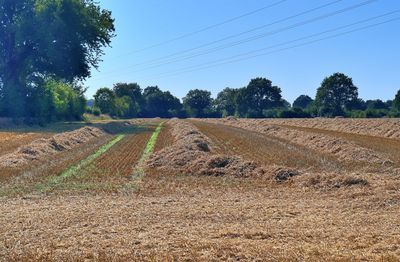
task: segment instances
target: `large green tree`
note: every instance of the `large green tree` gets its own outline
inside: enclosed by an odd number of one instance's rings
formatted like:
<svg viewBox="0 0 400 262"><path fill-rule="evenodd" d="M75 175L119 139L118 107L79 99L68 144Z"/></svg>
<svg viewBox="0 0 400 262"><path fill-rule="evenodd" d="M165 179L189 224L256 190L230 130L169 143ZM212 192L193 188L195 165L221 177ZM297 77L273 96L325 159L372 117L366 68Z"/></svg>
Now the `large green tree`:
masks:
<svg viewBox="0 0 400 262"><path fill-rule="evenodd" d="M243 117L263 117L263 113L264 111L276 108L283 107L284 103L282 97L280 88L272 85L272 81L265 78L256 78L251 80L246 88L240 90L240 94L238 96L237 103L239 107L239 111Z"/></svg>
<svg viewBox="0 0 400 262"><path fill-rule="evenodd" d="M136 83L118 83L114 85L113 89L116 96L120 98L129 97L130 99L128 100L125 98L124 102L128 103L128 109L125 113L124 117L137 117L140 112L141 106L142 108L144 104L144 100L142 94L142 90L138 84Z"/></svg>
<svg viewBox="0 0 400 262"><path fill-rule="evenodd" d="M114 91L108 88L99 88L94 96L95 102L95 107L99 108L103 114L112 114L115 110L116 97Z"/></svg>
<svg viewBox="0 0 400 262"><path fill-rule="evenodd" d="M170 117L179 115L182 108L182 105L179 99L174 96L168 91L164 92L156 86L151 86L144 89L143 95L145 102L145 109L144 116L149 117Z"/></svg>
<svg viewBox="0 0 400 262"><path fill-rule="evenodd" d="M315 102L315 106L318 116L338 116L343 115L348 107L354 103L358 98L358 89L353 83L351 78L342 73L336 73L324 79L317 91Z"/></svg>
<svg viewBox="0 0 400 262"><path fill-rule="evenodd" d="M7 116L18 117L27 116L27 106L39 85L49 78L56 79L71 83L75 80L82 80L89 76L91 67L97 67L101 60L102 48L109 45L114 33L114 22L109 11L101 9L94 0L0 0L0 102L3 114Z"/></svg>
<svg viewBox="0 0 400 262"><path fill-rule="evenodd" d="M189 116L194 117L205 117L210 113L212 109L213 99L211 98L211 94L209 91L205 90L193 89L195 90L190 90L187 94L183 99L183 103L186 110Z"/></svg>
<svg viewBox="0 0 400 262"><path fill-rule="evenodd" d="M231 116L235 114L237 109L236 101L239 91L238 89L228 88L228 87L219 92L217 96L217 97L214 102L217 110L221 113L222 116Z"/></svg>

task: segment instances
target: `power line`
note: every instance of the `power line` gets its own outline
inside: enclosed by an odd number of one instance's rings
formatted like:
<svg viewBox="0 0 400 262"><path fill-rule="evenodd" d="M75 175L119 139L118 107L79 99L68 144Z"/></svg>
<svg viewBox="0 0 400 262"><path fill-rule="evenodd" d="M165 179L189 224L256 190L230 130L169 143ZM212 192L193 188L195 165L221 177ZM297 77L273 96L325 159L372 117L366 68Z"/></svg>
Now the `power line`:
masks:
<svg viewBox="0 0 400 262"><path fill-rule="evenodd" d="M201 33L221 26L235 21L243 18L260 12L267 9L271 8L288 1L289 0L281 0L271 4L254 10L235 17L226 20L219 23L214 24L192 32L184 34L175 38L170 39L144 48L133 51L127 54L118 56L119 57L141 52L147 50L164 45L180 40L186 38L196 35Z"/></svg>
<svg viewBox="0 0 400 262"><path fill-rule="evenodd" d="M192 72L206 69L227 64L229 64L247 60L259 57L292 49L308 45L326 40L339 37L345 35L364 30L381 25L400 20L400 17L396 17L385 21L365 26L354 29L344 32L325 37L314 40L299 44L283 48L278 49L265 53L249 56L244 58L229 60L231 61L217 63L216 61L209 63L214 65L207 66L199 65L201 66L192 70L182 69L180 71L163 73L164 74L157 75L155 79L158 79ZM221 61L228 60L229 59L224 59ZM298 41L297 39L293 41ZM400 11L395 11L398 12ZM239 55L242 56L244 55Z"/></svg>
<svg viewBox="0 0 400 262"><path fill-rule="evenodd" d="M148 64L152 64L172 57L200 49L204 47L210 46L221 42L257 31L277 24L288 21L295 18L311 13L324 8L335 4L344 1L342 0L335 0L330 2L301 12L281 19L279 19L270 23L255 27L248 30L243 31L239 33L233 34L201 45L174 53L168 55L138 63L132 65L128 68L132 68L134 67ZM106 74L113 73L121 70L113 70L115 71L104 73Z"/></svg>
<svg viewBox="0 0 400 262"><path fill-rule="evenodd" d="M363 2L332 12L310 19L293 24L282 28L254 36L234 42L229 43L222 45L209 49L204 50L200 52L194 54L178 57L173 60L168 61L158 64L139 70L129 71L132 72L138 72L150 69L177 62L186 60L203 55L212 53L221 50L235 46L252 41L269 36L281 33L285 31L299 27L340 14L353 10L372 3L379 0L368 0Z"/></svg>

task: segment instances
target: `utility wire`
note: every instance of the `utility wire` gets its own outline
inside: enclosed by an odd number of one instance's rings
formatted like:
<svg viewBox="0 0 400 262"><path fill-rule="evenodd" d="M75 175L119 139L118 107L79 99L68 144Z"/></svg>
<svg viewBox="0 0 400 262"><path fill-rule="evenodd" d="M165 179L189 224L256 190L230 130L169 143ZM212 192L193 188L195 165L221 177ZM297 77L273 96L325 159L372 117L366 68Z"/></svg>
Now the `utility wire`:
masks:
<svg viewBox="0 0 400 262"><path fill-rule="evenodd" d="M235 21L243 18L260 12L267 9L271 8L288 1L289 0L281 0L271 4L254 10L235 17L231 18L219 23L214 24L192 32L184 34L175 38L170 39L165 41L154 44L144 48L133 51L127 54L117 56L120 57L141 52L147 50L174 42L179 40L193 36L201 33L221 26Z"/></svg>
<svg viewBox="0 0 400 262"><path fill-rule="evenodd" d="M302 37L292 40L273 45L266 47L247 52L241 54L228 57L229 58L220 59L209 62L194 66L188 67L185 69L195 68L207 65L211 65L213 64L231 60L236 58L245 56L263 51L290 44L304 40L306 40L312 38L344 29L350 27L368 22L392 15L400 13L400 10L396 10L394 11L388 12L380 15L361 20L345 25L313 34ZM166 74L175 72L177 70L175 70L167 72L161 74Z"/></svg>
<svg viewBox="0 0 400 262"><path fill-rule="evenodd" d="M300 47L327 40L356 32L361 31L381 25L400 20L400 17L396 17L385 21L369 25L351 30L333 35L318 39L299 44L288 47L282 48L269 52L250 56L243 58L215 64L210 66L205 66L201 67L191 70L184 69L180 71L175 72L172 74L161 75L157 75L154 79L158 79L192 72L206 69L223 65L227 64L236 63L242 61L248 60L259 57L292 49Z"/></svg>
<svg viewBox="0 0 400 262"><path fill-rule="evenodd" d="M158 64L141 69L128 72L139 72L169 64L186 60L200 56L216 52L217 51L225 49L245 43L269 36L281 33L286 31L292 29L299 27L321 20L347 12L361 7L373 3L379 0L368 0L355 5L354 5L332 12L313 18L290 25L276 30L271 31L261 34L237 41L222 45L209 49L204 50L195 54L187 55L175 58L175 59ZM124 72L130 68L125 68Z"/></svg>
<svg viewBox="0 0 400 262"><path fill-rule="evenodd" d="M143 65L156 63L156 62L160 61L187 53L209 46L234 38L251 33L280 23L311 13L324 8L335 4L344 1L342 0L335 0L325 4L315 7L287 17L274 21L270 23L255 27L248 30L243 31L239 33L233 34L204 44L177 52L168 55L153 59L138 63L134 64L129 67L130 68ZM117 72L120 70L113 70L115 71L105 73L107 74Z"/></svg>

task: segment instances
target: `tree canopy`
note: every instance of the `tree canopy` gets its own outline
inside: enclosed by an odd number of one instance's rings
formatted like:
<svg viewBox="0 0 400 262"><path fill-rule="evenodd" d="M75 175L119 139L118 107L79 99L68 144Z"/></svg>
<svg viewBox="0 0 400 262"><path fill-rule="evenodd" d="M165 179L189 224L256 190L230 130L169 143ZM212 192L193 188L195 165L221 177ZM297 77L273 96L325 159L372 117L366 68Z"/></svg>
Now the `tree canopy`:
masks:
<svg viewBox="0 0 400 262"><path fill-rule="evenodd" d="M19 117L29 116L29 110L33 109L29 105L45 83L50 79L71 84L78 80L82 80L90 76L90 67L97 67L101 60L102 48L109 45L114 34L114 22L110 11L101 9L95 1L90 0L0 0L0 103L2 110L0 110L4 116Z"/></svg>
<svg viewBox="0 0 400 262"><path fill-rule="evenodd" d="M333 116L344 115L345 111L352 103L358 99L358 89L353 83L351 78L342 73L336 73L324 79L317 91L315 102L315 106L318 116Z"/></svg>
<svg viewBox="0 0 400 262"><path fill-rule="evenodd" d="M305 109L311 106L311 104L315 101L312 98L307 95L299 95L301 96L297 97L293 103L293 108L296 108Z"/></svg>
<svg viewBox="0 0 400 262"><path fill-rule="evenodd" d="M193 89L195 90L190 90L187 94L183 99L183 104L188 113L191 117L206 117L209 112L210 112L212 108L213 100L211 97L211 92L205 90Z"/></svg>

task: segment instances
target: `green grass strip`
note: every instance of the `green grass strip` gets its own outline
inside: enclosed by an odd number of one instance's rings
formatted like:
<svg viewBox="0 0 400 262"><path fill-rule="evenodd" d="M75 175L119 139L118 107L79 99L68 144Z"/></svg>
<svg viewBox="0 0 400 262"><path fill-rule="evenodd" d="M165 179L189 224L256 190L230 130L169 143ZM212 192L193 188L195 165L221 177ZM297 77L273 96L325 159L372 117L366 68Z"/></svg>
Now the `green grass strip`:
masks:
<svg viewBox="0 0 400 262"><path fill-rule="evenodd" d="M144 163L153 152L154 150L155 145L162 128L163 123L162 121L157 127L148 141L146 146L143 152L141 157L138 162L137 166L133 172L132 176L136 182L141 180L144 176L145 175L145 171L143 165ZM136 184L129 183L131 184L126 186L128 187L136 187Z"/></svg>
<svg viewBox="0 0 400 262"><path fill-rule="evenodd" d="M63 172L61 175L53 177L50 178L47 183L42 189L41 187L41 191L47 191L69 177L76 175L82 168L89 165L95 160L124 138L126 136L124 135L119 135L117 136L107 143L101 146L97 151L80 162L76 165L72 166Z"/></svg>
<svg viewBox="0 0 400 262"><path fill-rule="evenodd" d="M155 130L147 143L146 148L145 148L139 161L139 165L143 164L152 153L153 153L155 145L157 141L157 139L161 131L163 123L160 123Z"/></svg>

